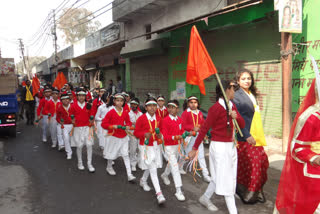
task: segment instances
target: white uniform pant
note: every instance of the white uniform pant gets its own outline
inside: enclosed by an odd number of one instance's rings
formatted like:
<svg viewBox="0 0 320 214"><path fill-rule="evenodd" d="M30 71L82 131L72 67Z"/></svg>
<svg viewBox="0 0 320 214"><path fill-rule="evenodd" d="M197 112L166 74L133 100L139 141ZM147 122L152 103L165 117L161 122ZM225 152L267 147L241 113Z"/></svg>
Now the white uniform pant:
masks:
<svg viewBox="0 0 320 214"><path fill-rule="evenodd" d="M91 165L92 163L92 152L93 140L94 136L88 136L90 135L90 131L88 126L84 126L86 127L75 127L74 130L74 137L77 149L77 152L78 164L82 164L82 149L84 145L86 145L87 151L87 161L88 165ZM92 127L91 128L92 130Z"/></svg>
<svg viewBox="0 0 320 214"><path fill-rule="evenodd" d="M204 148L203 143L201 143L198 149L198 160L200 167L202 170L203 177L204 176L209 176L209 172L207 168L204 152ZM195 137L187 137L186 140L188 143L186 148L185 149L186 154L183 155L189 156L188 155L188 154L192 149L195 143L197 136ZM182 168L184 164L181 164L181 166Z"/></svg>
<svg viewBox="0 0 320 214"><path fill-rule="evenodd" d="M70 132L71 132L73 125L71 124L64 124L64 129L61 129L62 131L63 140L65 148L66 153L71 156L72 155L71 142Z"/></svg>
<svg viewBox="0 0 320 214"><path fill-rule="evenodd" d="M156 193L160 193L161 191L161 190L158 177L157 172L157 168L149 168L151 169L146 169L143 174L142 179L141 177L142 182L145 182L146 183L149 176L150 175L152 183Z"/></svg>
<svg viewBox="0 0 320 214"><path fill-rule="evenodd" d="M97 134L99 145L99 146L103 148L104 147L104 143L103 128L101 127L101 123L103 122L99 121L96 120Z"/></svg>
<svg viewBox="0 0 320 214"><path fill-rule="evenodd" d="M235 144L232 142L225 142L211 141L210 145L209 156L210 171L212 179L204 195L209 199L212 197L213 193L220 195L224 195L227 206L230 214L237 214L237 210L234 197L236 185L237 169L237 152Z"/></svg>
<svg viewBox="0 0 320 214"><path fill-rule="evenodd" d="M49 124L49 128L51 137L52 145L56 146L57 144L57 125L56 116L54 116L50 118L50 120L48 119Z"/></svg>
<svg viewBox="0 0 320 214"><path fill-rule="evenodd" d="M182 187L182 184L181 175L179 171L179 166L178 161L179 153L178 151L179 145L174 145L172 146L165 146L165 148L164 150L168 158L168 164L164 172L164 173L166 176L170 175L170 173L172 174L176 189Z"/></svg>
<svg viewBox="0 0 320 214"><path fill-rule="evenodd" d="M129 154L131 166L136 166L138 162L138 157L139 157L137 152L139 140L133 136L129 136Z"/></svg>
<svg viewBox="0 0 320 214"><path fill-rule="evenodd" d="M48 115L43 115L43 117L41 121L42 125L41 128L42 126L42 139L43 141L47 141L47 137L48 125Z"/></svg>
<svg viewBox="0 0 320 214"><path fill-rule="evenodd" d="M63 132L61 128L61 126L58 122L57 124L57 138L59 147L63 147L64 145L63 136Z"/></svg>

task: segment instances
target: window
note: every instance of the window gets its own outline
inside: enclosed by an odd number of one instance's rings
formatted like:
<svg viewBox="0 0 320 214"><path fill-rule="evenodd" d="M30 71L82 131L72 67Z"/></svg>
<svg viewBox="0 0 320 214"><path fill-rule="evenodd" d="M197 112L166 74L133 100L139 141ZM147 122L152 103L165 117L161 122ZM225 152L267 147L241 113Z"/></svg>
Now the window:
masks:
<svg viewBox="0 0 320 214"><path fill-rule="evenodd" d="M151 34L147 34L151 32L151 24L149 24L145 26L146 31L147 35L146 36L146 40L152 39L151 38Z"/></svg>

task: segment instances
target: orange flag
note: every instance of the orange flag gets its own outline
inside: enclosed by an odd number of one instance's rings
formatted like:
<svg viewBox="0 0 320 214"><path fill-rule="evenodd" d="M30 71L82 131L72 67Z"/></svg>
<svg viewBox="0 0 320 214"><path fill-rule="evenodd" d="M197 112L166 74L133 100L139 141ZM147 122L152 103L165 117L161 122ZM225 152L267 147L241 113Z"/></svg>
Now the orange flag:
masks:
<svg viewBox="0 0 320 214"><path fill-rule="evenodd" d="M206 95L205 90L205 85L203 81L207 78L213 74L216 74L217 72L216 68L212 61L210 56L207 51L197 30L196 26L193 26L191 32L189 50L187 68L187 73L186 82L192 85L198 85L200 92L204 95Z"/></svg>
<svg viewBox="0 0 320 214"><path fill-rule="evenodd" d="M36 75L35 75L32 80L32 85L33 90L32 92L34 97L39 91L40 89L40 82Z"/></svg>
<svg viewBox="0 0 320 214"><path fill-rule="evenodd" d="M52 85L52 87L60 89L59 88L60 76L60 72L58 72L58 74Z"/></svg>
<svg viewBox="0 0 320 214"><path fill-rule="evenodd" d="M60 90L67 82L67 80L64 74L62 73L64 72L60 72L60 80L59 84L60 82L59 89Z"/></svg>

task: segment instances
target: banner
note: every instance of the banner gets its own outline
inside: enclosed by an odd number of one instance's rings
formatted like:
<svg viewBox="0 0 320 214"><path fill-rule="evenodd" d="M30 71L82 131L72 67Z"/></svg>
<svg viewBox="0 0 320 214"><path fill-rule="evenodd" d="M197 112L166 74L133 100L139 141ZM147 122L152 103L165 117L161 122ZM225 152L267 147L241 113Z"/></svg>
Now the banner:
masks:
<svg viewBox="0 0 320 214"><path fill-rule="evenodd" d="M282 0L278 2L279 16L279 31L281 32L296 33L302 33L302 0ZM276 0L275 0L275 4L276 2Z"/></svg>

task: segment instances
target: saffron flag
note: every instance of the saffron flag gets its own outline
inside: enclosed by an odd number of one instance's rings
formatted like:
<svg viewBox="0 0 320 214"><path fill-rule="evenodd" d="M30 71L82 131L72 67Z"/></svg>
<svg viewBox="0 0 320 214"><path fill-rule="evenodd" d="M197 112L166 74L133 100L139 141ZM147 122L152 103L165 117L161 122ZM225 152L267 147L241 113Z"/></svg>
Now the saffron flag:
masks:
<svg viewBox="0 0 320 214"><path fill-rule="evenodd" d="M216 68L212 61L210 56L207 51L197 30L196 26L193 26L191 32L189 50L187 68L187 73L186 82L189 84L194 85L198 85L200 92L204 95L206 95L205 90L204 80L213 74L216 74L217 72Z"/></svg>
<svg viewBox="0 0 320 214"><path fill-rule="evenodd" d="M63 72L58 72L58 74L53 84L51 85L54 87L60 90L67 82L65 75L64 76Z"/></svg>
<svg viewBox="0 0 320 214"><path fill-rule="evenodd" d="M32 93L34 97L39 91L40 89L40 82L36 75L35 75L32 80Z"/></svg>

